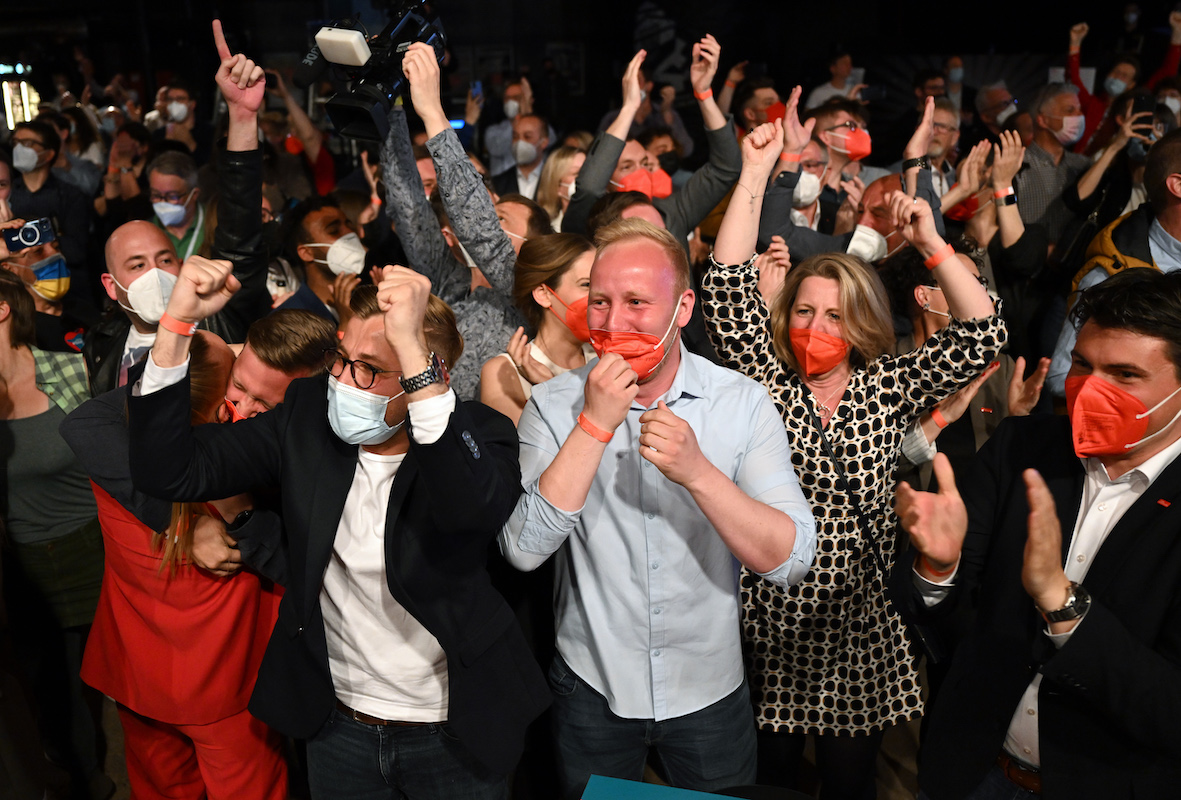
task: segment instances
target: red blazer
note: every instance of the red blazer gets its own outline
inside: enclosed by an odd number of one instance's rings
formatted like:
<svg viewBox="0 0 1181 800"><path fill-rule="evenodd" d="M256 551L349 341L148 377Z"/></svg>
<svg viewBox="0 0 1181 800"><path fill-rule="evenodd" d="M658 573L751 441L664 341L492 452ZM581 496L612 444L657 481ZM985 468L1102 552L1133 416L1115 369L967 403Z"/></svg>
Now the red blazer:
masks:
<svg viewBox="0 0 1181 800"><path fill-rule="evenodd" d="M244 571L230 578L219 578L188 564L161 572L162 559L151 550L152 531L121 506L111 495L92 482L106 550L104 578L97 610L84 655L81 673L83 681L143 716L171 724L208 724L245 710L275 621L282 589L265 588L259 576Z"/></svg>

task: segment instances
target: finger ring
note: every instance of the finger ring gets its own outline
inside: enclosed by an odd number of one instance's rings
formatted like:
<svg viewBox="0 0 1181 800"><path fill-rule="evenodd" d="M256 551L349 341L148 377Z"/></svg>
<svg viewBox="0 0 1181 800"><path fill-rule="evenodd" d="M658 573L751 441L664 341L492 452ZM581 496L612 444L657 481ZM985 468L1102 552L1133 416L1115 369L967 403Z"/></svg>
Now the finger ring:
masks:
<svg viewBox="0 0 1181 800"><path fill-rule="evenodd" d="M916 205L917 205L918 199L916 196L913 200L913 204Z"/></svg>

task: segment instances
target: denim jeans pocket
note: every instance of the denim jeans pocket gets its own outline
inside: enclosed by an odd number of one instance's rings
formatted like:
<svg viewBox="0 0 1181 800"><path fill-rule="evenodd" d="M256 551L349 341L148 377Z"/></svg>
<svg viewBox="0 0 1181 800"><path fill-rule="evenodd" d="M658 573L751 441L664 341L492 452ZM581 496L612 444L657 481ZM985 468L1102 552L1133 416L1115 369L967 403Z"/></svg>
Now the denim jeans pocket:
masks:
<svg viewBox="0 0 1181 800"><path fill-rule="evenodd" d="M578 679L560 656L555 656L548 671L547 680L552 691L559 696L567 697L573 694L577 687Z"/></svg>

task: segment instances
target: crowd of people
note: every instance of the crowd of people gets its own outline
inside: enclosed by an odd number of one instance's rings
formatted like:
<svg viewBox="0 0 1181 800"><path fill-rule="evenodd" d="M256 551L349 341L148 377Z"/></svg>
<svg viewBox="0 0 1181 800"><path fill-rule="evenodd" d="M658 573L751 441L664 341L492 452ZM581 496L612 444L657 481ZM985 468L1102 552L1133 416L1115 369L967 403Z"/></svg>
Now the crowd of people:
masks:
<svg viewBox="0 0 1181 800"><path fill-rule="evenodd" d="M115 787L103 770L102 695L116 701L133 798L579 798L592 774L640 781L648 768L668 785L720 794L758 785L811 791L810 745L822 800L872 799L884 734L921 717L916 792L927 799L1167 797L1181 777L1181 521L1181 304L1181 12L1173 12L1163 64L1147 78L1137 54L1115 54L1093 93L1079 75L1087 23L1067 28L1066 77L1017 104L1001 75L971 88L959 55L915 74L913 99L878 130L850 52L835 47L824 85L781 87L739 63L720 76L721 46L710 34L693 43L687 80L696 110L651 78L643 49L623 69L619 103L591 133L539 115L527 77L507 82L499 99L469 92L462 126L451 123L437 51L415 42L401 56L408 91L388 109L388 135L354 159L279 75L231 48L215 20L217 114L202 114L198 87L172 80L144 115L119 82L62 90L0 148L0 401L5 467L0 645L0 776L16 798L108 798Z"/></svg>

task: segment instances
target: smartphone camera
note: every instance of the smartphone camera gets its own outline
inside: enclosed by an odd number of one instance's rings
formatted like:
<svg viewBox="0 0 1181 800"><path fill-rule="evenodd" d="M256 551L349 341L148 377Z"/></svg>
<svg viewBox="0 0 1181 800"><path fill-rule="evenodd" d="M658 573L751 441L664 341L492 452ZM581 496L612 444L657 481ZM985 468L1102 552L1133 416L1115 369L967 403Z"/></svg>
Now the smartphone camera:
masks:
<svg viewBox="0 0 1181 800"><path fill-rule="evenodd" d="M19 228L7 229L3 231L8 250L11 253L50 242L56 240L56 233L51 218L47 217L29 221Z"/></svg>

